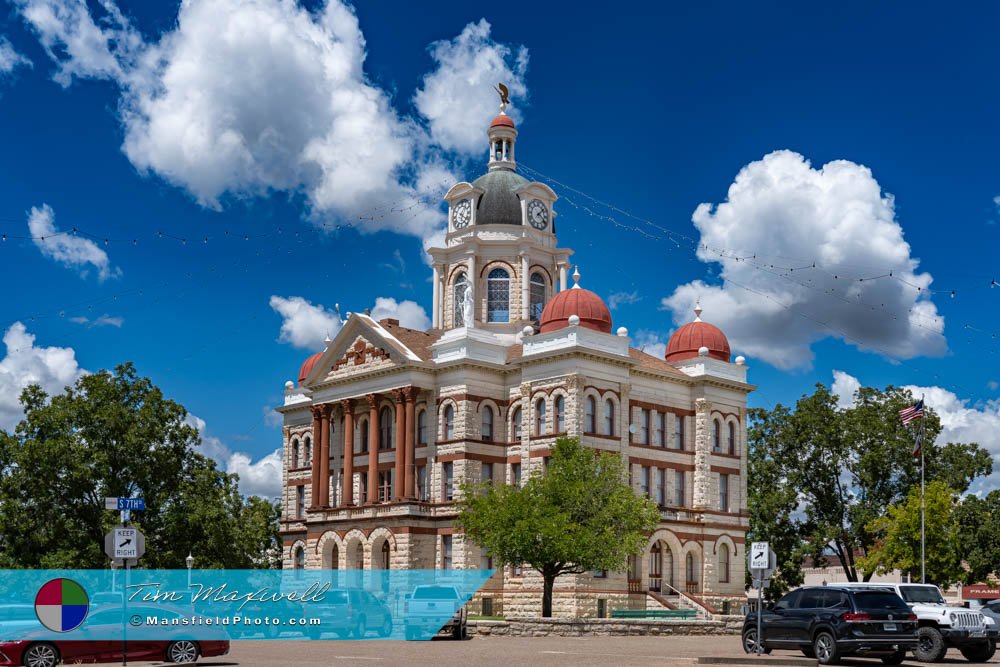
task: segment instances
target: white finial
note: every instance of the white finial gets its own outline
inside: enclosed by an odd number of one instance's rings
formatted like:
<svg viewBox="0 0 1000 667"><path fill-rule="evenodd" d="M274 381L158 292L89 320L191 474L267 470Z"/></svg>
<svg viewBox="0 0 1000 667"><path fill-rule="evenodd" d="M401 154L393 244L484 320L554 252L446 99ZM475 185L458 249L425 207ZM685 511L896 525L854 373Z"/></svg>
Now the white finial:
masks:
<svg viewBox="0 0 1000 667"><path fill-rule="evenodd" d="M702 357L706 357L708 356L710 351L708 347L704 346L701 346L698 350L698 355Z"/></svg>
<svg viewBox="0 0 1000 667"><path fill-rule="evenodd" d="M578 265L576 265L574 269L574 273L572 275L574 282L573 288L578 290L579 286L580 274Z"/></svg>
<svg viewBox="0 0 1000 667"><path fill-rule="evenodd" d="M328 331L324 341L324 346L328 348L332 342L329 336L329 332Z"/></svg>
<svg viewBox="0 0 1000 667"><path fill-rule="evenodd" d="M534 334L534 330L532 326L528 325L523 328L522 332L522 336L525 337L529 337L533 335Z"/></svg>
<svg viewBox="0 0 1000 667"><path fill-rule="evenodd" d="M294 387L294 383L290 380L288 380L287 382L286 380L285 387L287 389L291 389Z"/></svg>
<svg viewBox="0 0 1000 667"><path fill-rule="evenodd" d="M737 356L735 360L736 365L741 366L745 365L746 360L745 356L740 355L742 356Z"/></svg>
<svg viewBox="0 0 1000 667"><path fill-rule="evenodd" d="M574 314L568 318L568 324L571 326L575 326L579 325L580 321L580 319L578 315Z"/></svg>
<svg viewBox="0 0 1000 667"><path fill-rule="evenodd" d="M701 314L703 310L700 305L700 298L696 303L694 310L696 317L694 321L697 322L701 322Z"/></svg>
<svg viewBox="0 0 1000 667"><path fill-rule="evenodd" d="M626 327L622 326L617 329L617 335L620 337L627 337L628 335L628 330Z"/></svg>

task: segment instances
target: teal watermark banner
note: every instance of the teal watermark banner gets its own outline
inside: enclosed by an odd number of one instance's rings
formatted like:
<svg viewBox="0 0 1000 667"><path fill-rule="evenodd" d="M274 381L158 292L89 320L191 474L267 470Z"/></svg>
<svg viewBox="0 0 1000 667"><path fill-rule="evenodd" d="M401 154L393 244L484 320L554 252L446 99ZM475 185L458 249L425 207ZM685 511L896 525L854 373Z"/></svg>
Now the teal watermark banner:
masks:
<svg viewBox="0 0 1000 667"><path fill-rule="evenodd" d="M458 633L456 620L464 618L464 605L494 572L490 570L120 570L0 570L0 651L5 643L62 642L224 641L234 639L372 640L377 639L430 639L443 630Z"/></svg>

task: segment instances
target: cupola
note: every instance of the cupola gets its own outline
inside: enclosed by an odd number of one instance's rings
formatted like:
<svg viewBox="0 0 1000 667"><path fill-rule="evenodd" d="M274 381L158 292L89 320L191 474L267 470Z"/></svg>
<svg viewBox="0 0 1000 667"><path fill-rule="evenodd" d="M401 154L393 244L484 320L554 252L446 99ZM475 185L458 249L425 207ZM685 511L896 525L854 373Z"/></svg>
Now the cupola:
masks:
<svg viewBox="0 0 1000 667"><path fill-rule="evenodd" d="M677 362L701 356L705 356L727 362L731 361L731 349L727 338L720 328L701 320L702 309L698 303L694 310L696 316L694 321L684 325L674 332L668 342L664 359L669 362Z"/></svg>

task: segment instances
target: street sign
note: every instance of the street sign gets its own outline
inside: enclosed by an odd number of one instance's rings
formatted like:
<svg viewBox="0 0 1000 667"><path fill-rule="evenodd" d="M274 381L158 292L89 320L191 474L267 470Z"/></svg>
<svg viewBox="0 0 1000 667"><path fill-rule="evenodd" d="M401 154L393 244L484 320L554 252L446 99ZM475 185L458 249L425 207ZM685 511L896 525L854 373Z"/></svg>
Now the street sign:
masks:
<svg viewBox="0 0 1000 667"><path fill-rule="evenodd" d="M112 559L132 560L140 558L145 553L145 542L143 534L136 529L118 526L105 536L105 552Z"/></svg>
<svg viewBox="0 0 1000 667"><path fill-rule="evenodd" d="M767 569L770 563L769 552L770 551L768 542L752 542L749 558L749 566L751 570L760 570Z"/></svg>
<svg viewBox="0 0 1000 667"><path fill-rule="evenodd" d="M144 498L124 497L105 497L105 508L109 510L145 510L145 505Z"/></svg>

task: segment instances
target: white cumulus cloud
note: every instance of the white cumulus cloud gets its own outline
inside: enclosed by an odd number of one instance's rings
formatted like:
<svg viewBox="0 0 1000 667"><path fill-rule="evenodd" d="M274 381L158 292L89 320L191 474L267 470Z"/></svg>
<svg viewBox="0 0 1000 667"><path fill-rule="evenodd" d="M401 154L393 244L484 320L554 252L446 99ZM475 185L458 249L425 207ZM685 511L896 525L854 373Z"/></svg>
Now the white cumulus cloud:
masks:
<svg viewBox="0 0 1000 667"><path fill-rule="evenodd" d="M509 88L512 105L523 101L527 93L524 78L528 62L528 50L523 47L512 49L491 39L491 25L485 19L466 25L460 34L452 40L441 40L430 45L429 50L438 68L424 77L422 88L414 95L414 103L420 114L427 119L433 141L446 150L475 153L484 147L484 120L499 112L499 98L494 88L501 82ZM520 115L513 106L506 111L516 122L520 120Z"/></svg>
<svg viewBox="0 0 1000 667"><path fill-rule="evenodd" d="M55 214L50 206L44 204L40 207L33 207L28 214L28 227L34 243L44 256L51 258L68 267L80 269L82 275L86 276L88 265L96 269L99 279L103 281L110 277L120 276L120 270L111 267L107 253L92 241L57 229L55 225Z"/></svg>
<svg viewBox="0 0 1000 667"><path fill-rule="evenodd" d="M970 488L973 493L986 492L1000 487L1000 399L992 399L978 403L960 397L951 390L936 386L905 385L912 395L923 398L927 407L934 410L940 418L942 429L935 443L941 445L951 442L975 442L990 452L993 460L993 472L991 476L976 480ZM832 390L838 396L840 406L853 404L853 399L848 399L843 392L860 388L860 380L843 371L834 371L835 381Z"/></svg>
<svg viewBox="0 0 1000 667"><path fill-rule="evenodd" d="M0 428L10 431L23 416L19 400L22 390L30 384L38 384L49 394L60 393L67 386L72 384L86 372L79 367L73 348L35 346L36 336L29 333L23 323L17 321L8 328L3 337L6 353L0 360Z"/></svg>
<svg viewBox="0 0 1000 667"><path fill-rule="evenodd" d="M188 412L184 422L197 429L201 437L200 452L206 456L215 460L226 473L239 475L239 490L245 495L256 495L268 498L280 496L282 473L281 449L278 449L256 460L245 452L233 451L217 437L208 434L206 421Z"/></svg>
<svg viewBox="0 0 1000 667"><path fill-rule="evenodd" d="M382 319L389 318L399 320L401 326L414 329L423 330L430 328L431 322L424 308L412 300L405 300L398 302L392 297L377 297L374 306L371 310L371 317L377 321Z"/></svg>
<svg viewBox="0 0 1000 667"><path fill-rule="evenodd" d="M784 369L810 367L813 357L812 344L826 337L839 338L862 349L881 351L897 360L945 353L944 322L928 293L931 275L919 272L896 216L892 196L884 193L868 168L846 160L833 161L817 169L798 153L778 150L744 167L730 186L725 203L699 205L691 218L700 233L698 259L717 265L721 285L697 280L681 286L661 302L679 324L690 320L691 309L700 298L705 320L722 327L736 350Z"/></svg>
<svg viewBox="0 0 1000 667"><path fill-rule="evenodd" d="M831 387L831 391L837 396L839 409L847 409L854 405L855 401L855 394L861 386L859 380L855 377L845 372L838 370L833 370L834 381Z"/></svg>
<svg viewBox="0 0 1000 667"><path fill-rule="evenodd" d="M32 64L30 60L16 51L6 37L0 36L0 76L9 74L19 66L26 66L30 67Z"/></svg>
<svg viewBox="0 0 1000 667"><path fill-rule="evenodd" d="M288 343L299 348L313 350L322 350L327 337L334 338L344 322L340 317L338 310L331 310L320 304L314 304L300 296L283 297L274 295L270 299L270 307L283 317L278 341ZM423 307L411 300L398 301L390 297L377 297L374 306L370 310L370 316L376 320L388 318L399 320L401 326L421 330L429 329L431 322Z"/></svg>

